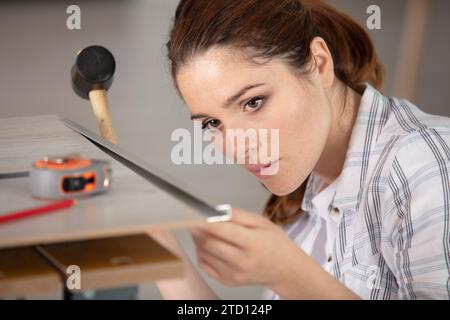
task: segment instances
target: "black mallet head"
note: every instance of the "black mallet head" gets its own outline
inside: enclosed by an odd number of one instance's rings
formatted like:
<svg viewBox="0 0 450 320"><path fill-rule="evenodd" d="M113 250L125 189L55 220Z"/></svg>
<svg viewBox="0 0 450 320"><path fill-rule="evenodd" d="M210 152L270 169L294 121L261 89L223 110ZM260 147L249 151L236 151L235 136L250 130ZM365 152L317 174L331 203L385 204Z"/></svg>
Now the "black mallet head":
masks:
<svg viewBox="0 0 450 320"><path fill-rule="evenodd" d="M89 46L80 51L77 56L76 61L71 70L72 87L79 96L85 99L89 99L89 92L92 90L96 90L101 89L108 90L112 83L115 69L115 59L111 52L102 46Z"/></svg>

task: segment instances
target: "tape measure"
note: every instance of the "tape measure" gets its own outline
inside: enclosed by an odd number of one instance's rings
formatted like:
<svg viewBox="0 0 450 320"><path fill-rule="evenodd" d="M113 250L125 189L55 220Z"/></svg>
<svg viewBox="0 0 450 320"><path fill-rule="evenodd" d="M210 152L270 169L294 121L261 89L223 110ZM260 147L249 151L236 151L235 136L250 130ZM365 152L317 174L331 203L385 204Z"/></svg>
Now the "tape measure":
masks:
<svg viewBox="0 0 450 320"><path fill-rule="evenodd" d="M66 156L68 157L46 157L33 163L30 173L31 187L31 192L34 197L45 199L59 199L80 197L105 191L110 188L111 174L111 169L108 161L78 157Z"/></svg>

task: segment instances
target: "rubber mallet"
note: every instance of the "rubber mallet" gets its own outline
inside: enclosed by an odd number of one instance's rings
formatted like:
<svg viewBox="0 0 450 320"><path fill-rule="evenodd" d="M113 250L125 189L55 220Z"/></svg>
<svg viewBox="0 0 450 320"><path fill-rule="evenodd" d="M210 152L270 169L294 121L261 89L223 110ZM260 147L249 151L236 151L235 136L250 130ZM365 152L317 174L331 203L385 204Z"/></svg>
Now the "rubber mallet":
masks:
<svg viewBox="0 0 450 320"><path fill-rule="evenodd" d="M113 81L113 77L115 69L115 61L114 57L109 50L101 46L89 46L80 51L77 55L76 61L71 70L72 87L79 96L85 99L89 99L91 103L98 126L103 137L116 145L117 140L108 103L106 91L109 89Z"/></svg>

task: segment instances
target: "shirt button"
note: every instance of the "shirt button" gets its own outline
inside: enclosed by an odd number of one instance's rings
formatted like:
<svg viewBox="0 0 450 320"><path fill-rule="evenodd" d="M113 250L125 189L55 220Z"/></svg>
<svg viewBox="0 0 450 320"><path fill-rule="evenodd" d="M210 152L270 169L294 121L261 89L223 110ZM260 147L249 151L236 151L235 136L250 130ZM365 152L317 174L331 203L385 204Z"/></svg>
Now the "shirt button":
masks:
<svg viewBox="0 0 450 320"><path fill-rule="evenodd" d="M328 256L327 261L328 262L330 263L332 260L332 256Z"/></svg>
<svg viewBox="0 0 450 320"><path fill-rule="evenodd" d="M339 209L337 207L333 207L331 211L331 215L334 217L338 217L340 213Z"/></svg>

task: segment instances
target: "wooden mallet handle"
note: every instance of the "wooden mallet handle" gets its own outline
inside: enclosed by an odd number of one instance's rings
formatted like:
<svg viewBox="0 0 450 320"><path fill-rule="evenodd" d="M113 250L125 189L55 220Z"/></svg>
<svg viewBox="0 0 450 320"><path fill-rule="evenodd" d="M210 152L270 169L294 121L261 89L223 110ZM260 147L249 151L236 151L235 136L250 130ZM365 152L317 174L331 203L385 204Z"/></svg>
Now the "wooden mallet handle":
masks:
<svg viewBox="0 0 450 320"><path fill-rule="evenodd" d="M106 90L102 89L94 89L89 92L89 97L98 126L100 130L102 136L113 144L117 144L117 140L115 131L112 122L112 118L108 103L107 97Z"/></svg>

